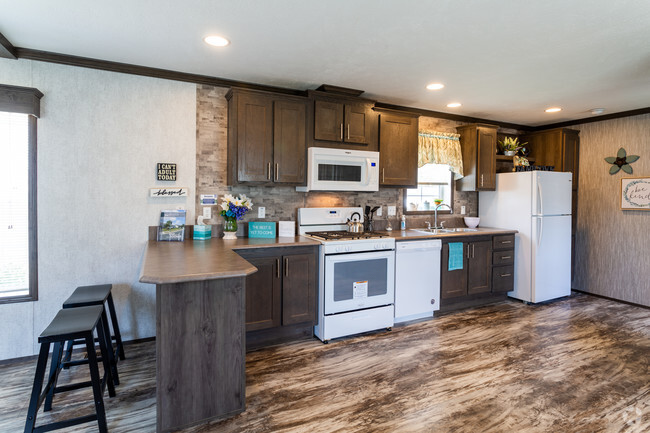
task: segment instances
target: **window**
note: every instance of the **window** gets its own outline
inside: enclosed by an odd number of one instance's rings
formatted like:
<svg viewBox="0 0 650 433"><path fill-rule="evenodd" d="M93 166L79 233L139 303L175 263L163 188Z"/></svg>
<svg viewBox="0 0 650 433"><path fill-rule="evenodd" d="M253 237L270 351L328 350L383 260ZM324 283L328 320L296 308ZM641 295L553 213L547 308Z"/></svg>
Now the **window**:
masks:
<svg viewBox="0 0 650 433"><path fill-rule="evenodd" d="M432 212L436 206L436 200L440 200L451 207L453 206L453 174L450 170L449 166L445 164L427 164L418 169L418 187L413 189L406 189L404 208L407 212ZM448 208L442 207L439 212L445 211L449 212Z"/></svg>
<svg viewBox="0 0 650 433"><path fill-rule="evenodd" d="M34 89L0 85L0 159L2 166L0 173L0 183L2 190L0 197L0 270L0 303L37 300L37 265L36 190L36 117L39 113L41 93Z"/></svg>

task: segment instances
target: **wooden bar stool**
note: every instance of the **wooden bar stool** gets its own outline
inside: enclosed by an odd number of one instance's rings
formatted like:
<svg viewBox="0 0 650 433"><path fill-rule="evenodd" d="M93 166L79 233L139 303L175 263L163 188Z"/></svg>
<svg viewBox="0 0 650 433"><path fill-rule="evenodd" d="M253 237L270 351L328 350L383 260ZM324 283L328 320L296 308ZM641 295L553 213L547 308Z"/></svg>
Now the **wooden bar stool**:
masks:
<svg viewBox="0 0 650 433"><path fill-rule="evenodd" d="M109 361L109 350L107 344L110 340L108 332L101 319L103 311L103 306L89 306L77 308L60 310L52 321L39 337L40 349L24 432L28 433L55 430L97 420L100 433L107 433L107 426L103 398L104 389L108 385L110 397L116 396L111 375L111 367ZM81 388L91 386L93 391L96 414L63 420L35 427L38 410L45 400L44 412L51 410L54 394ZM88 363L91 380L57 387L58 377L62 367L62 355L65 341L80 339L85 342L88 355ZM100 379L97 357L95 351L94 331L96 330L103 361L104 376ZM49 378L43 390L43 384L50 346L54 343Z"/></svg>
<svg viewBox="0 0 650 433"><path fill-rule="evenodd" d="M117 369L117 364L118 358L124 360L125 357L122 340L111 291L113 286L110 284L94 285L77 287L70 297L63 304L63 309L75 308L94 305L100 305L104 307L104 312L102 319L107 330L109 329L106 314L106 306L110 315L111 323L113 330L109 346L111 350L109 354L112 368L112 375L115 385L119 385L119 377ZM86 364L86 360L71 361L73 346L85 343L80 340L68 341L64 362L64 368L75 365ZM116 344L114 351L111 340L115 340Z"/></svg>

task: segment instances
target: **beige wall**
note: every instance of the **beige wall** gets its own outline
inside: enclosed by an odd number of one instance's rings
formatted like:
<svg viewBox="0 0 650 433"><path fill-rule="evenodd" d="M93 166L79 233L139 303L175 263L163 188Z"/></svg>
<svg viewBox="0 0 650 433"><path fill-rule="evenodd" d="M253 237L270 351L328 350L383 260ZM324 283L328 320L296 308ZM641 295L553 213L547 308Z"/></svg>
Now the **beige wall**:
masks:
<svg viewBox="0 0 650 433"><path fill-rule="evenodd" d="M576 245L576 272L573 285L577 289L650 307L650 211L620 211L621 178L636 176L650 177L650 114L638 116L580 125L571 128L580 130L580 155L578 221ZM629 175L621 171L614 175L609 174L610 165L604 161L604 157L615 156L620 147L625 148L628 154L640 155L640 159L632 164L633 174Z"/></svg>
<svg viewBox="0 0 650 433"><path fill-rule="evenodd" d="M161 209L187 208L189 218L193 220L194 202L187 198L148 198L148 188L157 186L155 169L158 162L176 162L178 170L178 186L188 187L190 196L194 195L196 126L196 90L193 84L24 60L0 59L0 83L37 88L44 93L41 103L41 117L38 121L38 251L39 301L0 305L0 360L37 354L37 338L76 286L90 284L113 283L115 302L123 336L126 340L155 336L155 285L138 283L148 226L157 225Z"/></svg>

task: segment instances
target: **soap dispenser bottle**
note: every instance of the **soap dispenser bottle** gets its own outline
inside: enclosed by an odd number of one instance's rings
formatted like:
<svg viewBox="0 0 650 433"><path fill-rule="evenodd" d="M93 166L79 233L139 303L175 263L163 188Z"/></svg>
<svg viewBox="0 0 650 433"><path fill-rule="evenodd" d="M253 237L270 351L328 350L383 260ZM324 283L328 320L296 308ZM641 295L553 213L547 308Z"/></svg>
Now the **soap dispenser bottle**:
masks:
<svg viewBox="0 0 650 433"><path fill-rule="evenodd" d="M402 231L405 230L406 230L406 222L405 215L402 215L401 219L400 228Z"/></svg>

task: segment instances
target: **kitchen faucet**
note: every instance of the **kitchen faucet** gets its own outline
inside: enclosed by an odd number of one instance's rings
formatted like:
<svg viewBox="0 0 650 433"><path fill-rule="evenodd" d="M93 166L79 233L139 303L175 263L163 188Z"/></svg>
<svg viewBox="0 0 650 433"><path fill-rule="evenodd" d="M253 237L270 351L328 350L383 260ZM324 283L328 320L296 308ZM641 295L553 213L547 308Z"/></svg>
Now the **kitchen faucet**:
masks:
<svg viewBox="0 0 650 433"><path fill-rule="evenodd" d="M453 210L449 205L445 203L440 203L442 204L437 205L434 210L434 229L439 229L443 228L441 222L441 226L438 226L437 218L437 214L438 210L441 206L446 206L450 209L449 210L453 212Z"/></svg>

